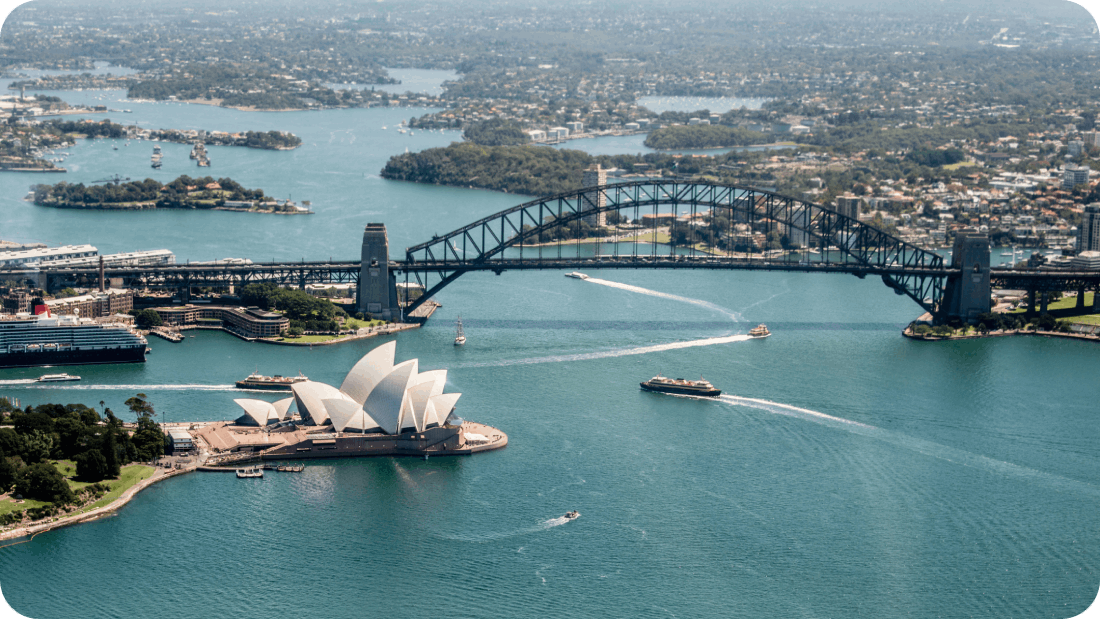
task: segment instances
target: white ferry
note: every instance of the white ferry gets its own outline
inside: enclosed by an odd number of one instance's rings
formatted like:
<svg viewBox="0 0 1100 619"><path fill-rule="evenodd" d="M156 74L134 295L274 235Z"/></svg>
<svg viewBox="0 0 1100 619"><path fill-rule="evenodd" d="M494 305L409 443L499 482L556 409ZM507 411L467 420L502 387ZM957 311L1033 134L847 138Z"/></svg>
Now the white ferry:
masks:
<svg viewBox="0 0 1100 619"><path fill-rule="evenodd" d="M80 381L81 377L79 376L69 375L65 372L60 374L49 374L38 377L37 382L61 382Z"/></svg>
<svg viewBox="0 0 1100 619"><path fill-rule="evenodd" d="M768 337L770 333L765 324L761 324L756 327L751 329L748 334L754 338L761 338Z"/></svg>
<svg viewBox="0 0 1100 619"><path fill-rule="evenodd" d="M713 397L721 396L721 391L701 377L698 381L694 381L681 378L672 379L658 375L647 381L640 383L640 387L644 390L656 392Z"/></svg>

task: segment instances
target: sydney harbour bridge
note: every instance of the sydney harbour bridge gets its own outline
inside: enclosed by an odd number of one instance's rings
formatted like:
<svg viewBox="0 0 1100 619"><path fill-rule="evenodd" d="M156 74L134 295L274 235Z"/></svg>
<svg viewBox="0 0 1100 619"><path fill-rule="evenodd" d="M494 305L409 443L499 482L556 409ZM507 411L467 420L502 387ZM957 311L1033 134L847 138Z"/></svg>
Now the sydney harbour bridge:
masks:
<svg viewBox="0 0 1100 619"><path fill-rule="evenodd" d="M404 316L468 272L546 269L693 269L847 273L862 278L876 276L897 294L908 296L941 323L953 319L971 320L989 310L992 287L1029 291L1029 310L1045 309L1048 292L1100 290L1100 272L990 267L989 241L985 235L958 235L950 261L937 253L903 241L873 226L818 204L756 188L712 182L656 179L603 185L526 202L406 249L403 259L391 259L384 224L367 224L359 260L218 265L188 265L105 268L103 275L134 288L178 290L185 300L194 286L226 289L263 281L302 289L307 284L356 283L359 310L388 318ZM615 229L615 236L569 242L559 232L582 221L598 228L611 221L630 221L638 225ZM94 281L101 274L94 268L43 270L44 288ZM754 249L753 234L768 237L773 231L786 239L791 251ZM424 291L409 303L400 303L397 289ZM680 222L677 236L662 231L673 222Z"/></svg>

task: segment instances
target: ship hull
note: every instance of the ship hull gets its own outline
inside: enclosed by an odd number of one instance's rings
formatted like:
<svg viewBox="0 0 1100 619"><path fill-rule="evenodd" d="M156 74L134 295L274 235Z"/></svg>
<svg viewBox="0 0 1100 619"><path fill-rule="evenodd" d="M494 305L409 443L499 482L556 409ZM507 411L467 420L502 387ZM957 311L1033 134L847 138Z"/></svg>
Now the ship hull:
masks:
<svg viewBox="0 0 1100 619"><path fill-rule="evenodd" d="M288 392L292 391L292 383L262 383L243 381L237 381L235 384L238 389L273 391L281 391Z"/></svg>
<svg viewBox="0 0 1100 619"><path fill-rule="evenodd" d="M683 395L689 395L709 397L717 397L721 395L721 390L715 389L706 390L692 389L670 386L657 386L651 385L643 381L640 386L643 390L661 393L669 393Z"/></svg>
<svg viewBox="0 0 1100 619"><path fill-rule="evenodd" d="M61 351L45 351L23 352L0 354L0 368L104 364L129 363L145 362L145 346L122 349L77 350Z"/></svg>

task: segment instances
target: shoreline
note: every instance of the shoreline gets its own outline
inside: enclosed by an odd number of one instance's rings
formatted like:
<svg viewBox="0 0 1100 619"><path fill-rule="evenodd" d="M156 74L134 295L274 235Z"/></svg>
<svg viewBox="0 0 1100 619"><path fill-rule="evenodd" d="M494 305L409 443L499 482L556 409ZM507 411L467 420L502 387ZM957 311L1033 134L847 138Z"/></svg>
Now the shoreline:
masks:
<svg viewBox="0 0 1100 619"><path fill-rule="evenodd" d="M202 211L218 211L278 215L311 215L316 213L312 210L300 211L283 211L217 206L207 208L189 207L158 207L151 203L137 203L115 206L78 206L67 204L46 204L34 202L35 206L62 209L96 211L143 211L147 210ZM62 169L61 173L67 171Z"/></svg>
<svg viewBox="0 0 1100 619"><path fill-rule="evenodd" d="M1100 336L1090 334L1044 331L1018 330L989 332L985 334L977 333L972 334L943 336L933 335L917 335L907 326L902 332L903 337L918 341L953 341L975 339L1020 336L1036 336L1058 338L1064 338L1085 341L1100 342Z"/></svg>
<svg viewBox="0 0 1100 619"><path fill-rule="evenodd" d="M168 478L192 472L195 467L183 469L163 469L157 468L150 477L139 482L127 490L119 497L107 505L83 513L60 517L53 521L36 524L31 523L5 532L0 532L0 540L9 540L30 537L56 529L98 519L115 511L127 504L140 491L156 483Z"/></svg>

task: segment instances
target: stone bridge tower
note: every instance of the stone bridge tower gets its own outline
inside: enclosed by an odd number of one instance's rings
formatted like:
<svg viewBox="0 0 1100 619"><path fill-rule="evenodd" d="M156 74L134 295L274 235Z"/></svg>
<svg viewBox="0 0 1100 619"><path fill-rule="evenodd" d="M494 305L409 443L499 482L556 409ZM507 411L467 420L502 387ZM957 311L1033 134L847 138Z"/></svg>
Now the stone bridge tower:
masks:
<svg viewBox="0 0 1100 619"><path fill-rule="evenodd" d="M952 256L952 267L960 268L962 272L959 276L949 277L946 284L942 304L941 319L945 321L954 318L959 318L965 323L973 323L977 321L977 314L991 312L990 250L989 237L983 234L959 234L955 240Z"/></svg>
<svg viewBox="0 0 1100 619"><path fill-rule="evenodd" d="M360 312L372 314L376 318L388 320L401 318L401 312L398 305L396 287L396 275L389 270L388 239L385 225L381 223L368 223L365 229L362 244L360 277L357 291L358 301L357 305Z"/></svg>

